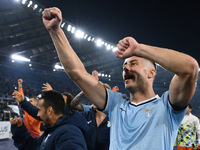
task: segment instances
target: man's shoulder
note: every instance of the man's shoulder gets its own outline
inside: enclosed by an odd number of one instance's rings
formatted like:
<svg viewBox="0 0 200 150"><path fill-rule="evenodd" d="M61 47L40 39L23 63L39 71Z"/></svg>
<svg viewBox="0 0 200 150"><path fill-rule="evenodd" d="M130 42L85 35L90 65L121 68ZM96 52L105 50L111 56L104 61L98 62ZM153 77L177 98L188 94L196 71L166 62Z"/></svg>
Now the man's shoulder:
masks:
<svg viewBox="0 0 200 150"><path fill-rule="evenodd" d="M122 99L128 101L129 101L130 98L125 94L118 92L107 89L106 89L109 97L112 98Z"/></svg>
<svg viewBox="0 0 200 150"><path fill-rule="evenodd" d="M196 116L192 114L190 116L195 119L198 120L200 119Z"/></svg>
<svg viewBox="0 0 200 150"><path fill-rule="evenodd" d="M65 123L67 124L64 124L60 126L57 127L54 131L54 135L61 135L69 137L70 136L74 135L78 135L82 134L81 129L78 127L72 124L71 124Z"/></svg>

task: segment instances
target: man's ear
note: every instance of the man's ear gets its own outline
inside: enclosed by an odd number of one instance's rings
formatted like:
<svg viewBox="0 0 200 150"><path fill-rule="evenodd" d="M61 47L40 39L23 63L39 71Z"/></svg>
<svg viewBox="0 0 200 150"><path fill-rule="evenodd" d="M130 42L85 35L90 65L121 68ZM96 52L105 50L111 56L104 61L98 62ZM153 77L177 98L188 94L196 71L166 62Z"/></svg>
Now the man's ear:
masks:
<svg viewBox="0 0 200 150"><path fill-rule="evenodd" d="M47 109L47 114L48 116L52 115L53 111L52 105L51 107L50 105Z"/></svg>
<svg viewBox="0 0 200 150"><path fill-rule="evenodd" d="M154 69L149 69L148 78L154 78L156 74L156 70Z"/></svg>

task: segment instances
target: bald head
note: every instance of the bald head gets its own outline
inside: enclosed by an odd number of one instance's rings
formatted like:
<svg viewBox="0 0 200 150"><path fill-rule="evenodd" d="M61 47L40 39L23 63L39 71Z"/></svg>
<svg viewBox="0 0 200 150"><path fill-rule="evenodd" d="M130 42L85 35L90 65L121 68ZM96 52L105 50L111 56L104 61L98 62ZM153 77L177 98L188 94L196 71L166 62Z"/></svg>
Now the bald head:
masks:
<svg viewBox="0 0 200 150"><path fill-rule="evenodd" d="M151 68L156 70L156 66L155 62L152 62L151 60L141 57L135 56L131 56L133 57L126 58L124 62L125 65L127 62L127 61L134 60L135 61L142 60L142 61L146 67Z"/></svg>

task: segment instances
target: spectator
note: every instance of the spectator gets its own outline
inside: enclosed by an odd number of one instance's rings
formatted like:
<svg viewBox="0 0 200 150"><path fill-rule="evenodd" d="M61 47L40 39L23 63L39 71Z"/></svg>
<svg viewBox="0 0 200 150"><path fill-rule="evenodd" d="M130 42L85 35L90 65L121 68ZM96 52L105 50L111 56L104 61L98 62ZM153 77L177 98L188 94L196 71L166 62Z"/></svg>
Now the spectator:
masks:
<svg viewBox="0 0 200 150"><path fill-rule="evenodd" d="M38 112L37 116L43 120L44 128L44 132L41 136L37 138L33 138L29 133L25 127L21 119L19 118L15 119L11 121L11 129L13 136L14 144L18 149L37 150L35 149L50 150L70 149L77 150L85 150L87 149L84 137L80 129L72 124L68 124L67 121L63 115L64 113L64 106L65 108L64 100L61 94L55 91L44 91L41 96L39 100L37 108L38 108ZM25 97L23 95L16 91L14 91L13 94L14 98L18 99L18 101L22 101Z"/></svg>
<svg viewBox="0 0 200 150"><path fill-rule="evenodd" d="M86 139L86 141L90 141L90 145L88 146L88 150L107 150L109 149L110 137L110 122L108 116L104 113L98 110L96 106L94 105L88 106L91 108L89 109L84 105L80 105L81 100L85 94L81 91L71 102L70 104L72 108L77 109L77 107L76 105L80 106L78 107L79 111L85 111L80 113L86 118L86 119L89 126L89 132L90 130L88 137L90 137ZM98 73L95 69L92 73L92 75L97 81L99 80L98 75ZM105 88L110 89L111 89L109 85L108 84L100 83L103 84Z"/></svg>
<svg viewBox="0 0 200 150"><path fill-rule="evenodd" d="M34 118L25 111L24 112L24 116L23 121L27 129L30 133L32 137L37 137L41 136L40 125L41 125L41 121L38 120ZM18 79L18 89L19 93L20 93L24 96L23 88L22 85L23 81L22 79ZM31 97L30 96L29 101L32 105L37 106L37 98L35 97Z"/></svg>
<svg viewBox="0 0 200 150"><path fill-rule="evenodd" d="M178 143L178 150L192 150L200 146L200 128L199 119L191 113L192 109L192 105L190 103L189 106L185 115L182 121L178 131L177 141Z"/></svg>
<svg viewBox="0 0 200 150"><path fill-rule="evenodd" d="M115 86L111 89L114 90L112 91L119 92L119 90L118 86Z"/></svg>
<svg viewBox="0 0 200 150"><path fill-rule="evenodd" d="M96 106L92 105L88 106L80 104L81 101L84 95L83 91L82 93L81 91L74 99L70 94L66 93L67 94L62 96L66 98L65 103L66 103L68 108L70 107L72 111L76 112L75 109L79 109L77 110L82 111L84 110L84 112L79 113L82 114L86 120L89 126L89 131L87 135L85 137L88 148L88 150L107 150L109 149L109 145L110 127L110 123L107 115L104 113L98 110ZM44 84L42 85L44 85L43 88L44 91L53 90L52 86L48 83ZM92 74L98 81L98 73L95 69ZM105 88L111 89L107 84L103 84L105 85ZM78 108L77 106L78 104Z"/></svg>

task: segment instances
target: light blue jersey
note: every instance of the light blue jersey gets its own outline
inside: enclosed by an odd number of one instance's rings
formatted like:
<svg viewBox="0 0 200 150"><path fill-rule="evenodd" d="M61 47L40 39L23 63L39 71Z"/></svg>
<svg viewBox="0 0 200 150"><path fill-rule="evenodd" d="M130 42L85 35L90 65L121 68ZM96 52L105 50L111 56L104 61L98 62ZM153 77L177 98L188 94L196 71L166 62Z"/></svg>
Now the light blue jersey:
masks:
<svg viewBox="0 0 200 150"><path fill-rule="evenodd" d="M108 93L107 104L105 110L108 111L108 114L111 125L110 138L110 150L172 150L177 134L179 126L187 110L179 111L175 111L171 106L169 102L169 91L165 92L161 97L157 96L141 103L136 105L125 99L123 99L123 95L120 93L118 93L107 89Z"/></svg>

